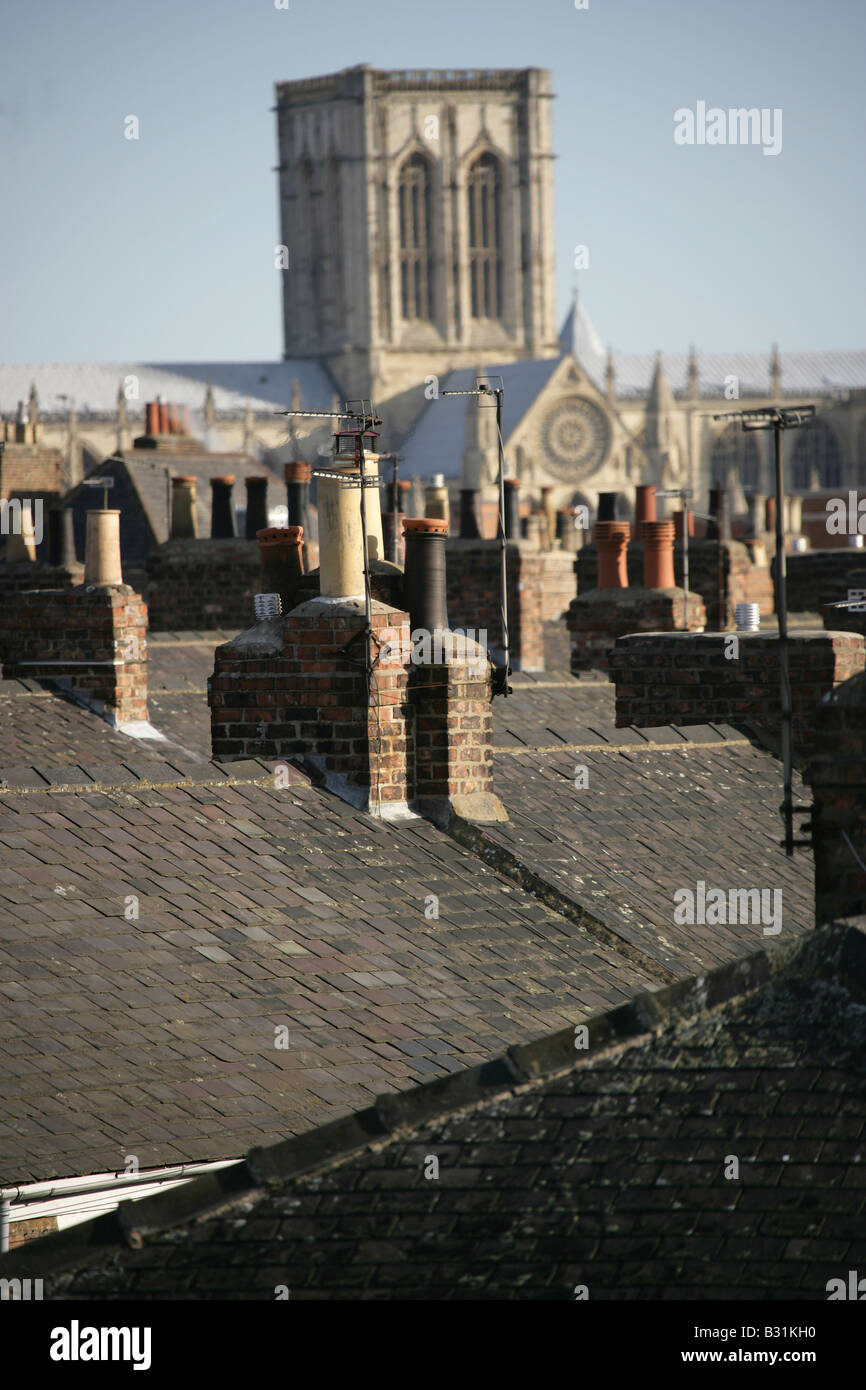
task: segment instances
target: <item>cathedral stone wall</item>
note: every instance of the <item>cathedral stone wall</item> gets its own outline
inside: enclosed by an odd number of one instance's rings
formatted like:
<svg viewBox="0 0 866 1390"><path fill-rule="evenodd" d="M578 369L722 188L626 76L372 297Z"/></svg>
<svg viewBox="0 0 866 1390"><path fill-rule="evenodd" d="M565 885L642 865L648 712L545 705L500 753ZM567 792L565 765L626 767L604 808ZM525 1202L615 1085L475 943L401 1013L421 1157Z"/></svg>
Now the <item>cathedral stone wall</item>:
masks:
<svg viewBox="0 0 866 1390"><path fill-rule="evenodd" d="M346 394L386 401L417 389L427 377L486 359L501 363L558 354L555 314L553 196L550 73L541 69L384 72L364 65L323 77L276 84L282 238L290 265L283 275L285 355L324 359ZM472 226L495 226L483 269ZM409 236L404 232L408 206L422 208L418 229ZM413 178L415 194L405 192Z"/></svg>

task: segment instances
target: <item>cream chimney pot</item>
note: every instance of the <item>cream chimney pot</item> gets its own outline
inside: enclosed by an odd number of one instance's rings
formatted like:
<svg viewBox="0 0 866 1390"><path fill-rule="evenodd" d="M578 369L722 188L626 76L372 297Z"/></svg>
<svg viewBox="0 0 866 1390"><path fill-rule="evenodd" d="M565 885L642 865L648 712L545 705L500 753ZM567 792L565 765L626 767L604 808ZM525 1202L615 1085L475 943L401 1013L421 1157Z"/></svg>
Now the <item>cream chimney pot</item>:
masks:
<svg viewBox="0 0 866 1390"><path fill-rule="evenodd" d="M320 592L323 597L344 598L362 596L364 591L363 550L360 504L360 487L342 487L339 474L332 477L320 476L318 489L320 569ZM358 475L354 469L346 468L346 476ZM380 511L377 507L368 509L368 526L370 510Z"/></svg>
<svg viewBox="0 0 866 1390"><path fill-rule="evenodd" d="M119 532L120 510L93 510L87 512L84 584L98 587L123 585Z"/></svg>

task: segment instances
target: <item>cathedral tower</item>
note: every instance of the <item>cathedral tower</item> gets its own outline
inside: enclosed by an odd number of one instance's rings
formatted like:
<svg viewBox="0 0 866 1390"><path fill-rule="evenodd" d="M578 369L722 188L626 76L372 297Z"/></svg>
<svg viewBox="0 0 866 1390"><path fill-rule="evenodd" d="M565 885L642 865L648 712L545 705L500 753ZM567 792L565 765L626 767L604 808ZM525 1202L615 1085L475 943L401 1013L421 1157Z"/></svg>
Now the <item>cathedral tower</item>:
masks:
<svg viewBox="0 0 866 1390"><path fill-rule="evenodd" d="M280 83L276 87L282 241L290 256L283 274L285 357L316 357L328 366L345 394L392 402L389 416L411 420L424 403L425 380L457 367L558 355L555 307L550 73L544 70L440 71L380 71L364 65L319 78Z"/></svg>

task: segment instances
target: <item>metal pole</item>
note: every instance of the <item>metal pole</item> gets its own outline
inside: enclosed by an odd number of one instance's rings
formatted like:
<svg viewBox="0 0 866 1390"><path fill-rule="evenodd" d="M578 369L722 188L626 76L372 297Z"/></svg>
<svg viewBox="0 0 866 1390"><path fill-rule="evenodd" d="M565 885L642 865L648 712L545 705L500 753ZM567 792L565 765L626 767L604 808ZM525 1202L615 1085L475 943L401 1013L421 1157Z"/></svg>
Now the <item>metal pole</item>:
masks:
<svg viewBox="0 0 866 1390"><path fill-rule="evenodd" d="M684 591L684 619L686 631L689 631L689 519L688 498L684 493L683 498L683 569Z"/></svg>
<svg viewBox="0 0 866 1390"><path fill-rule="evenodd" d="M717 538L717 580L718 602L718 629L721 633L727 629L727 606L724 577L723 520L725 491L721 483L717 482L717 509L716 516Z"/></svg>
<svg viewBox="0 0 866 1390"><path fill-rule="evenodd" d="M370 639L372 628L371 595L371 585L369 565L366 516L366 501L365 456L363 446L363 434L359 432L356 441L356 457L359 469L360 489L360 506L362 530L364 579L365 583L365 611L367 648L366 661L368 672L371 664Z"/></svg>
<svg viewBox="0 0 866 1390"><path fill-rule="evenodd" d="M508 625L507 573L504 482L504 457L502 427L502 413L503 391L499 388L495 391L498 446L499 535L500 543L501 620L504 665L503 678L503 694L508 694L508 679L510 671L510 647Z"/></svg>
<svg viewBox="0 0 866 1390"><path fill-rule="evenodd" d="M787 856L793 857L792 738L792 701L789 674L786 593L786 577L785 542L783 520L782 424L780 416L774 422L774 451L776 508L775 527L776 551L776 606L779 634L780 695L781 715L781 744L784 784L783 812L785 820L785 850Z"/></svg>
<svg viewBox="0 0 866 1390"><path fill-rule="evenodd" d="M391 559L394 564L398 564L398 518L399 514L398 497L398 458L395 452L393 458L392 483L392 509L393 517L392 540L392 554Z"/></svg>

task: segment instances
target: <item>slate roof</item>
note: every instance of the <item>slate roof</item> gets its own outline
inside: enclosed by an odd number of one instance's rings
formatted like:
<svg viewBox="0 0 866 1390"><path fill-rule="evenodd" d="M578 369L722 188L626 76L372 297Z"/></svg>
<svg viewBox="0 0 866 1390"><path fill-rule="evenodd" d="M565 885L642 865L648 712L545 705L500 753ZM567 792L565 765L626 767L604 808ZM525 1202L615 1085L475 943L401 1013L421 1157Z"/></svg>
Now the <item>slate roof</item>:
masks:
<svg viewBox="0 0 866 1390"><path fill-rule="evenodd" d="M161 397L164 401L188 405L193 415L202 413L208 382L212 384L216 411L243 411L248 402L256 412L290 407L293 380L298 379L304 409L328 409L336 387L327 370L313 358L269 362L153 363L0 363L0 414L13 415L19 400L27 400L32 382L36 385L41 411L53 413L66 408L59 396L73 397L79 414L91 412L115 414L119 386L129 374L139 378L139 401L127 403L130 417L143 412L143 403Z"/></svg>
<svg viewBox="0 0 866 1390"><path fill-rule="evenodd" d="M451 372L439 384L440 398L429 401L400 446L401 476L427 478L439 472L449 479L459 478L462 474L464 448L466 444L468 411L481 409L471 397L445 398L441 393L448 390L470 390L476 385L476 368ZM501 376L504 390L503 409L503 441L507 441L559 365L562 358L552 357L505 364L483 364L483 370L491 377Z"/></svg>
<svg viewBox="0 0 866 1390"><path fill-rule="evenodd" d="M25 1246L2 1260L3 1276L46 1279L46 1299L274 1299L276 1286L287 1286L292 1299L573 1300L579 1289L592 1300L703 1299L826 1301L827 1282L866 1262L866 1006L866 943L861 922L825 928L772 959L763 952L589 1019L586 1050L576 1048L573 1028L500 1055L476 1068L383 1100L347 1121L248 1155L245 1162L166 1194L125 1204L115 1213Z"/></svg>
<svg viewBox="0 0 866 1390"><path fill-rule="evenodd" d="M779 351L782 391L784 395L818 396L854 389L866 389L866 350ZM724 394L725 378L732 374L738 376L741 396L762 396L769 393L771 352L734 352L697 351L699 393L718 397ZM564 352L571 352L599 388L604 391L607 355L581 303L578 307L578 331L575 343L575 315L573 306L561 329L560 344ZM615 388L618 397L645 397L649 391L656 360L656 353L614 352ZM669 385L675 394L686 394L688 386L688 353L664 353L661 360Z"/></svg>
<svg viewBox="0 0 866 1390"><path fill-rule="evenodd" d="M447 1074L648 990L764 944L759 934L672 929L670 888L704 877L785 884L785 940L806 924L794 902L809 898L811 862L803 855L787 866L775 845L778 765L724 731L672 730L676 750L613 726L612 687L597 680L515 677L515 697L496 704L496 780L512 821L457 841L422 820L383 826L296 775L290 787L277 791L267 765L210 763L204 683L221 633L150 638L151 717L168 742L132 740L31 682L0 683L0 1037L0 1183L117 1168L131 1151L144 1166L233 1156L365 1106L372 1096ZM570 776L576 757L591 766L592 800L581 800ZM274 1049L274 1027L290 1027L291 1049ZM439 919L424 917L430 893L439 897ZM124 916L130 894L138 898L138 919ZM646 837L655 816L659 837Z"/></svg>
<svg viewBox="0 0 866 1390"><path fill-rule="evenodd" d="M243 453L209 453L203 446L198 454L174 454L157 450L130 450L126 455L114 455L102 461L88 473L90 479L109 474L116 481L108 496L108 506L121 508L120 529L121 549L125 569L145 568L150 548L169 539L170 520L169 477L183 475L197 477L196 512L199 537L209 537L211 522L211 477L232 473L236 479L233 497L236 506L245 506L245 477L265 475L269 476L268 507L283 505L285 500L285 482L277 470ZM102 492L80 484L67 493L64 501L73 508L77 555L84 557L86 538L86 512L95 505L94 496L102 506Z"/></svg>
<svg viewBox="0 0 866 1390"><path fill-rule="evenodd" d="M611 931L620 951L638 951L645 968L649 959L675 979L732 959L765 944L761 925L675 925L672 908L675 891L703 880L708 887L781 889L783 941L814 926L812 861L807 854L788 860L780 844L782 825L774 810L781 800L780 764L740 732L726 725L615 729L612 686L605 682L545 677L514 679L515 695L495 705L496 791L509 809L510 822L484 827L485 861L514 873L518 864L530 868L532 888L541 895L563 895L584 905ZM576 768L585 768L589 787L575 787ZM795 796L804 796L797 778Z"/></svg>
<svg viewBox="0 0 866 1390"><path fill-rule="evenodd" d="M4 788L0 793L0 995L4 999L0 1044L0 1148L4 1183L114 1167L130 1151L145 1165L227 1156L347 1112L377 1094L481 1060L493 1049L563 1024L576 1013L652 985L651 977L578 925L479 863L472 854L422 820L386 828L297 777L291 787L276 791L270 771L260 764L215 764L115 733L83 711L20 681L0 690ZM291 1049L275 1050L274 1027L290 1026ZM426 896L439 897L439 918L424 918ZM139 918L124 917L130 894L139 898Z"/></svg>
<svg viewBox="0 0 866 1390"><path fill-rule="evenodd" d="M278 496L284 501L284 480L276 469L246 454L209 452L202 446L199 453L177 455L157 450L131 450L123 455L114 455L88 476L125 469L137 491L159 543L168 540L169 508L166 474L197 477L196 508L200 535L209 536L211 500L210 478L230 473L236 477L234 496L236 505L245 505L245 477L267 475L270 480L268 505L276 505ZM73 499L82 490L80 485L69 494Z"/></svg>

